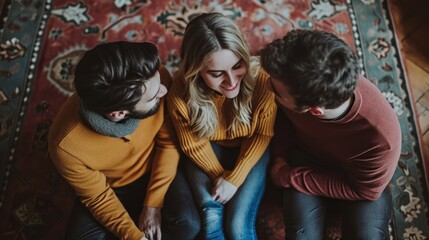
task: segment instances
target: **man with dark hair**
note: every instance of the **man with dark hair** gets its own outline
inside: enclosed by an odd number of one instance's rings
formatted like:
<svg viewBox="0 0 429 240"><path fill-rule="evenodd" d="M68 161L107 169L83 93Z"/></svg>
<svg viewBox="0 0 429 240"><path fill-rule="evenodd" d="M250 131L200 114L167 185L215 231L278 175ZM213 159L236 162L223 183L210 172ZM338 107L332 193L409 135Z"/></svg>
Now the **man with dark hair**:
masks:
<svg viewBox="0 0 429 240"><path fill-rule="evenodd" d="M99 45L85 53L75 69L75 82L76 94L72 95L63 106L50 129L49 138L49 151L53 162L59 172L73 188L80 201L76 201L65 234L68 239L161 239L161 213L163 218L162 238L175 238L185 236L190 238L198 233L198 225L191 221L198 218L198 213L191 207L183 208L191 210L186 213L181 212L181 208L168 201L177 201L183 204L192 204L192 196L190 190L184 188L178 189L173 186L177 179L184 180L179 171L174 181L179 158L173 129L166 114L163 97L171 83L171 77L166 69L161 67L157 49L152 43L113 42ZM166 203L161 212L165 198Z"/></svg>
<svg viewBox="0 0 429 240"><path fill-rule="evenodd" d="M271 171L273 182L283 188L283 209L286 239L323 239L327 206L334 204L342 215L342 239L385 239L392 208L392 201L388 185L395 171L401 150L401 130L397 117L389 104L376 87L369 80L358 74L358 65L351 48L335 35L323 31L293 30L283 38L274 41L261 50L261 58L262 66L272 77L267 87L275 93L277 102L283 114L279 113L276 125L276 135L273 140L273 165Z"/></svg>

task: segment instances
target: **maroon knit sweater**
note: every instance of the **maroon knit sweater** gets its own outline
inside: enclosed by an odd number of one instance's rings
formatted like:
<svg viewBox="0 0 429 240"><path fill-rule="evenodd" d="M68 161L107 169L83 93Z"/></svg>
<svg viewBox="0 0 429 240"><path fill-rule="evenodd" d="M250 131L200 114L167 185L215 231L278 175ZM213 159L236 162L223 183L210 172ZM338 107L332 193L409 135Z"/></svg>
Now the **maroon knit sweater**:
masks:
<svg viewBox="0 0 429 240"><path fill-rule="evenodd" d="M377 88L367 79L360 77L354 94L355 100L349 112L339 120L332 121L322 120L308 113L299 114L283 108L282 109L288 119L282 119L280 128L275 130L277 136L273 140L275 154L280 155L287 159L294 150L299 149L310 156L310 160L302 161L299 165L291 166L290 175L287 174L286 168L282 168L274 178L287 178L290 186L303 193L338 199L357 200L376 200L392 178L400 156L401 148L401 129L396 115L389 104Z"/></svg>

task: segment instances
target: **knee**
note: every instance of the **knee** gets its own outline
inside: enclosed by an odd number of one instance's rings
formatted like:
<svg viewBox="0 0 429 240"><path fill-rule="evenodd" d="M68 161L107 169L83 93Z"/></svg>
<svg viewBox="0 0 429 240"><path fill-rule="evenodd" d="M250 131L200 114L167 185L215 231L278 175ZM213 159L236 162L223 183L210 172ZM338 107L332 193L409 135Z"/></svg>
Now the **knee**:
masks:
<svg viewBox="0 0 429 240"><path fill-rule="evenodd" d="M201 237L204 239L222 239L222 236L224 236L223 227L223 205L215 201L210 201L203 204L201 208Z"/></svg>
<svg viewBox="0 0 429 240"><path fill-rule="evenodd" d="M207 222L222 222L223 210L223 206L221 203L214 201L210 201L203 204L201 209L202 217L202 221Z"/></svg>
<svg viewBox="0 0 429 240"><path fill-rule="evenodd" d="M183 219L174 223L174 231L172 231L173 233L174 239L195 239L199 233L200 231L200 222L198 217L198 219L192 218L188 218L190 219Z"/></svg>
<svg viewBox="0 0 429 240"><path fill-rule="evenodd" d="M200 220L197 211L189 211L188 214L184 214L166 219L163 223L163 227L162 232L163 240L170 239L195 239L198 234L199 234L200 230Z"/></svg>

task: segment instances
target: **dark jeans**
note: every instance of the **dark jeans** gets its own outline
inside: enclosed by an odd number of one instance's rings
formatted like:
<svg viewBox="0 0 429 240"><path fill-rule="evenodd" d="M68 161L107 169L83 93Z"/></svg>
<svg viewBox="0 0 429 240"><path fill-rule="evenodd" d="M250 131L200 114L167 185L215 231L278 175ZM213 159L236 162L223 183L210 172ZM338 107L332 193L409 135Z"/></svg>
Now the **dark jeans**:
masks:
<svg viewBox="0 0 429 240"><path fill-rule="evenodd" d="M162 238L178 240L194 239L199 232L200 227L199 222L199 216L193 201L192 194L186 180L180 167L178 168L177 174L166 193L164 205L162 209ZM77 199L75 202L74 207L67 226L65 235L65 239L70 240L112 240L117 238L94 219L88 209ZM140 213L141 213L146 192L141 189L146 189L149 181L149 173L134 182L124 187L114 189L115 193L136 224L137 226Z"/></svg>
<svg viewBox="0 0 429 240"><path fill-rule="evenodd" d="M266 171L269 160L268 149L254 166L247 176L245 181L238 189L234 196L224 205L212 199L211 192L213 186L213 182L209 176L189 160L185 162L186 172L195 200L197 206L200 211L201 221L201 231L200 235L202 239L221 240L225 239L238 240L250 240L257 239L255 227L255 223L257 212L265 187ZM225 147L212 143L212 147L217 157L224 169L231 170L234 166L240 151L239 147L235 148Z"/></svg>
<svg viewBox="0 0 429 240"><path fill-rule="evenodd" d="M392 200L389 188L387 187L376 201L366 201L362 200L358 201L336 200L317 196L313 196L302 193L290 188L283 190L283 210L285 225L285 239L310 239L315 240L324 238L325 219L327 210L333 210L339 212L342 218L342 239L351 240L368 240L387 239L388 225L392 212Z"/></svg>

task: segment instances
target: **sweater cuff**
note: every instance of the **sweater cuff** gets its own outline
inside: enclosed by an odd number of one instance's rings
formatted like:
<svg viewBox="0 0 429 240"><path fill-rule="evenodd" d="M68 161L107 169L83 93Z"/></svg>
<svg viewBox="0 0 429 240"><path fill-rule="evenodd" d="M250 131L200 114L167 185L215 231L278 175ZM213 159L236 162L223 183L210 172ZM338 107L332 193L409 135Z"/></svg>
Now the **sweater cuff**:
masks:
<svg viewBox="0 0 429 240"><path fill-rule="evenodd" d="M220 176L224 176L225 178L224 173L224 169L222 168L213 168L212 171L208 172L208 175L212 178L210 179L214 180Z"/></svg>
<svg viewBox="0 0 429 240"><path fill-rule="evenodd" d="M127 234L122 238L120 239L127 240L135 240L139 239L138 240L143 238L144 234L136 225L136 227L132 229L134 230L129 231L128 234Z"/></svg>
<svg viewBox="0 0 429 240"><path fill-rule="evenodd" d="M238 176L233 176L231 171L227 171L223 173L223 176L225 179L226 180L232 184L237 187L240 187L243 183L245 179L245 178L242 177L237 175Z"/></svg>

